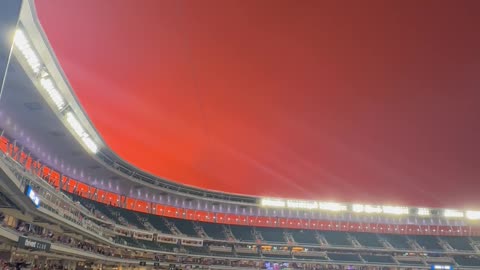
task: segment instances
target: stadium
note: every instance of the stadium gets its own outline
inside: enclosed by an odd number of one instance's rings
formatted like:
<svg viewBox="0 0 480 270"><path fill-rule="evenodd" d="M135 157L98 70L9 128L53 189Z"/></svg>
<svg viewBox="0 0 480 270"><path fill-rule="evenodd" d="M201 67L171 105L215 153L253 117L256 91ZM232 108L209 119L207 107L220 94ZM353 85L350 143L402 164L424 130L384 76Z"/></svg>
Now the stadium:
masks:
<svg viewBox="0 0 480 270"><path fill-rule="evenodd" d="M101 120L94 118L87 98L75 92L82 86L70 63L64 58L70 41L85 47L81 40L47 30L61 23L59 18L81 17L80 25L100 28L94 17L86 19L80 9L72 8L70 15L57 13L59 7L45 1L23 0L1 0L0 5L0 131L0 258L3 269L167 269L171 270L196 269L240 270L257 269L278 270L294 269L313 270L332 269L355 270L480 269L480 208L476 180L423 183L396 179L384 185L382 191L380 181L356 182L328 173L330 180L319 184L309 176L296 180L279 176L267 183L260 173L254 176L225 156L227 151L238 153L228 148L225 152L205 151L205 159L223 159L209 168L212 179L219 175L219 182L202 182L206 174L187 173L186 166L168 170L167 160L152 153L153 165L134 161L137 153L145 154L158 143L149 139L157 138L162 148L173 142L157 134L153 137L140 137L137 142L146 141L145 148L120 148L136 138L126 135L117 141L101 132ZM459 70L466 82L478 59L465 53L470 62L466 69L458 63L447 68ZM455 10L470 26L475 25L466 14L476 17L473 7ZM282 161L280 167L298 166L280 151L271 154ZM462 33L469 37L476 34L457 25L456 40L462 40ZM125 126L128 120L109 118L107 127ZM93 99L104 95L103 103L126 93L92 94ZM250 163L267 172L258 152ZM255 144L253 136L245 141L260 149L269 149L267 141ZM300 144L286 135L279 140L293 148ZM299 2L281 1L290 13ZM194 150L175 146L171 148L187 155ZM416 156L427 157L421 152L423 141L414 150ZM185 134L193 132L185 141L195 140L196 131L185 129ZM102 85L91 91L98 92L108 88L108 84L97 82ZM121 108L140 106L132 100L130 104L121 103ZM350 159L347 170L355 170L355 159ZM96 62L105 52L100 52L89 60ZM321 165L303 163L302 170ZM106 7L92 0L91 4L100 10ZM141 133L142 127L128 127L134 133ZM358 128L352 136L360 136L361 130L374 127ZM290 156L303 156L298 160L306 160L305 155L289 152ZM460 48L459 41L455 46L445 41L448 48ZM168 17L169 10L166 3L162 15ZM66 32L81 35L68 27L63 26ZM114 111L114 105L106 105L105 111ZM288 126L298 134L302 127ZM444 145L459 143L448 138ZM205 112L193 111L193 115L209 115ZM466 164L476 170L478 164L462 162ZM125 6L121 12L136 13ZM475 153L475 146L468 144L468 150ZM64 39L64 47L58 43L58 36ZM293 64L290 71L303 68ZM156 28L163 29L159 18L157 22ZM441 152L436 152L430 157L439 158ZM197 91L197 83L192 83L192 91ZM143 1L130 1L135 7ZM76 60L86 57L78 52ZM454 84L457 90L463 89L461 84ZM117 65L111 64L106 69L115 69ZM460 132L457 124L450 129ZM275 106L265 102L260 107ZM468 49L454 51L459 55ZM138 69L131 60L131 69ZM472 127L468 134L477 134ZM242 104L247 111L253 108ZM263 129L274 129L267 124ZM429 167L426 160L421 166ZM476 48L472 38L471 48ZM456 99L447 95L446 100ZM172 135L165 130L165 137ZM154 117L163 118L154 112Z"/></svg>

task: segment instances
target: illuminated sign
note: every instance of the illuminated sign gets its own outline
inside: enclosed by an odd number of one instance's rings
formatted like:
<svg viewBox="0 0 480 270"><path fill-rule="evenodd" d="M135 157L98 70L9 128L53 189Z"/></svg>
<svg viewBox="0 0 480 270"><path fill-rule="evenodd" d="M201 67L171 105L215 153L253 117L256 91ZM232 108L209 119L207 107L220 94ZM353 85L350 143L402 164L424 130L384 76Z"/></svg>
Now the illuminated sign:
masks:
<svg viewBox="0 0 480 270"><path fill-rule="evenodd" d="M31 186L27 185L25 189L25 193L28 198L32 201L36 208L39 208L40 204L40 199L37 195L33 190Z"/></svg>
<svg viewBox="0 0 480 270"><path fill-rule="evenodd" d="M262 199L261 201L261 205L265 207L285 207L286 205L286 204L284 200L272 199Z"/></svg>
<svg viewBox="0 0 480 270"><path fill-rule="evenodd" d="M18 247L31 250L50 251L51 244L47 242L38 241L38 240L31 239L21 236L20 236L18 240Z"/></svg>
<svg viewBox="0 0 480 270"><path fill-rule="evenodd" d="M432 265L431 268L431 270L454 270L453 266L447 265Z"/></svg>
<svg viewBox="0 0 480 270"><path fill-rule="evenodd" d="M409 209L407 207L395 206L382 206L383 213L387 214L400 215L408 214L409 213Z"/></svg>
<svg viewBox="0 0 480 270"><path fill-rule="evenodd" d="M329 202L320 202L319 205L319 209L322 210L338 212L339 211L346 211L347 209L347 205L339 203Z"/></svg>
<svg viewBox="0 0 480 270"><path fill-rule="evenodd" d="M287 201L287 208L300 209L318 209L318 203L314 201L296 201L291 200Z"/></svg>

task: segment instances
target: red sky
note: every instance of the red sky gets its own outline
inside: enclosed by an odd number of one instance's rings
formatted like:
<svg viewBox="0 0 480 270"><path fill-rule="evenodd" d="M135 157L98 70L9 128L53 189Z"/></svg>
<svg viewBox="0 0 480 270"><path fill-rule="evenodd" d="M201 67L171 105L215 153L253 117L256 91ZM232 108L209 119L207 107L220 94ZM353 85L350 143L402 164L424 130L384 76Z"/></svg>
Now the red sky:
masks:
<svg viewBox="0 0 480 270"><path fill-rule="evenodd" d="M473 207L480 202L480 142L480 91L480 21L478 1L421 1L213 0L197 1L174 0L36 0L39 17L58 58L83 106L107 144L122 157L145 170L178 182L205 188L237 193L328 200L437 206Z"/></svg>

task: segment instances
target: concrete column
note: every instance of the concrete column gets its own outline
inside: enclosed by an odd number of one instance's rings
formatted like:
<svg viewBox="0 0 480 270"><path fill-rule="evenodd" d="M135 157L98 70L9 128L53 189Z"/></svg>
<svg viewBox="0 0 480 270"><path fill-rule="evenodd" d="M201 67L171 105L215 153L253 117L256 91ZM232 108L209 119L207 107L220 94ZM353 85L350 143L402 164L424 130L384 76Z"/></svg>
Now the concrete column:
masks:
<svg viewBox="0 0 480 270"><path fill-rule="evenodd" d="M23 0L1 0L0 3L0 93L2 92L8 69L8 66L13 46L14 35L16 30L22 4Z"/></svg>

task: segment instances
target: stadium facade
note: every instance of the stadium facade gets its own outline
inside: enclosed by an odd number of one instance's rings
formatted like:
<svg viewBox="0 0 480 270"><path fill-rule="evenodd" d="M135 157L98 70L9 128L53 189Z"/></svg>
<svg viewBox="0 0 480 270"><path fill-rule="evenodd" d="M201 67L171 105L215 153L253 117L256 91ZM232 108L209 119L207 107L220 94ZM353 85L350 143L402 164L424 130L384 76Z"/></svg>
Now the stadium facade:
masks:
<svg viewBox="0 0 480 270"><path fill-rule="evenodd" d="M200 189L183 185L148 174L123 160L108 148L85 114L57 60L39 23L33 1L12 1L0 2L0 11L11 15L1 16L3 49L0 55L3 64L0 103L0 172L1 176L0 205L3 220L0 229L2 256L5 265L21 267L51 268L55 266L69 269L132 268L285 269L480 269L480 211L473 209L442 209L419 207L253 197Z"/></svg>

